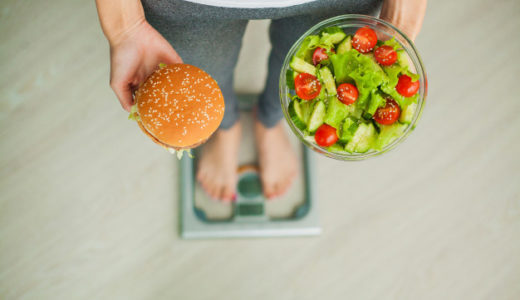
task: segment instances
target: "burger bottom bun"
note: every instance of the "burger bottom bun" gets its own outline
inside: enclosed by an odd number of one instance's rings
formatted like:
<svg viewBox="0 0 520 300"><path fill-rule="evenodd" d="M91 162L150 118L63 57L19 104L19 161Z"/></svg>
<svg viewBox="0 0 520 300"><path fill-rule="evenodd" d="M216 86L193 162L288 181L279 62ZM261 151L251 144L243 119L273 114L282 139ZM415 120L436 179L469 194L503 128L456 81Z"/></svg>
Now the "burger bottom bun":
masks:
<svg viewBox="0 0 520 300"><path fill-rule="evenodd" d="M138 124L141 130L153 141L157 144L165 148L169 149L173 149L177 151L182 150L187 150L200 146L200 145L205 143L211 136L202 141L195 144L183 147L178 147L174 146L164 143L159 140L154 136L145 128L141 122L142 121L137 121Z"/></svg>

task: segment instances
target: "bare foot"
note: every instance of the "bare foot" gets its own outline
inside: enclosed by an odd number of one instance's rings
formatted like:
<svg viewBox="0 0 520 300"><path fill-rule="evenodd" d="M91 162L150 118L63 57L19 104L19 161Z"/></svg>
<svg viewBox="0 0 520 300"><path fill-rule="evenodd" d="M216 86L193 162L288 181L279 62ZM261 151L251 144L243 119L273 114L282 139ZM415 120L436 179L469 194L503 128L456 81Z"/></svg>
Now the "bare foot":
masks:
<svg viewBox="0 0 520 300"><path fill-rule="evenodd" d="M298 165L295 152L289 142L288 137L283 127L282 121L272 128L265 128L259 121L255 121L255 125L256 141L259 157L260 175L263 187L265 197L269 199L282 195L287 191L298 171Z"/></svg>
<svg viewBox="0 0 520 300"><path fill-rule="evenodd" d="M229 129L225 130L219 129L203 147L202 153L198 164L197 179L205 191L214 199L221 199L222 201L229 202L233 200L235 196L236 184L237 183L238 151L240 143L241 129L239 121Z"/></svg>

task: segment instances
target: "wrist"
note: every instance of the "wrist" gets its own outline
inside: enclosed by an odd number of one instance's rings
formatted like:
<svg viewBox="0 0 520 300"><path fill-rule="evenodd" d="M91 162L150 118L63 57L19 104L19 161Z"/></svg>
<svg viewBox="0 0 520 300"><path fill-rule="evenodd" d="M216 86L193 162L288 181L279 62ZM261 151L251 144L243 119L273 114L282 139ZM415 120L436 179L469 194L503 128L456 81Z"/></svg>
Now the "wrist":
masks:
<svg viewBox="0 0 520 300"><path fill-rule="evenodd" d="M127 37L138 28L144 24L146 24L146 21L143 8L140 0L96 0L97 8L100 21L103 32L108 41L111 46L116 45Z"/></svg>
<svg viewBox="0 0 520 300"><path fill-rule="evenodd" d="M123 28L123 26L105 35L109 43L110 47L114 47L116 46L129 37L130 37L141 28L147 24L146 20L143 15L143 17L125 25Z"/></svg>
<svg viewBox="0 0 520 300"><path fill-rule="evenodd" d="M380 18L391 23L393 25L403 31L413 41L420 31L425 13L427 2L427 0L416 0L412 1L406 0L385 0L381 9Z"/></svg>

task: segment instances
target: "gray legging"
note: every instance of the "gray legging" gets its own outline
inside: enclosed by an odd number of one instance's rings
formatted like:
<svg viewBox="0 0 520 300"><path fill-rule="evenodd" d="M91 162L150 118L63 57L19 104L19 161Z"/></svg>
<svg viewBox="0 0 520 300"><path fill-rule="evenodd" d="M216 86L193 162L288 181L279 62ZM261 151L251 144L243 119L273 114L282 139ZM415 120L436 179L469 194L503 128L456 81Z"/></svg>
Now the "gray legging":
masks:
<svg viewBox="0 0 520 300"><path fill-rule="evenodd" d="M283 60L293 43L307 30L320 21L333 16L349 13L375 15L379 13L381 0L332 0L316 1L304 4L282 8L273 8L251 9L214 7L178 0L142 0L147 21L163 35L173 46L185 63L195 65L205 70L217 81L221 89L225 100L226 108L223 120L219 128L228 129L238 120L238 110L237 99L233 89L233 73L241 46L242 37L249 19L272 19L269 32L272 48L269 59L269 69L265 88L259 98L258 107L258 119L267 127L275 126L283 116L280 105L278 91L278 81Z"/></svg>

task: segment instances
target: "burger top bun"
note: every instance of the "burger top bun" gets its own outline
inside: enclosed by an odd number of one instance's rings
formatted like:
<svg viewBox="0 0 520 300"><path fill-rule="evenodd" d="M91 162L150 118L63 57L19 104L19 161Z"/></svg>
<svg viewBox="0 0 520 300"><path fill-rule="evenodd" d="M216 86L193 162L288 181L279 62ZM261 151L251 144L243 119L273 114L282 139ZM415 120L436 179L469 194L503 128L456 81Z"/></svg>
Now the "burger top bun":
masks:
<svg viewBox="0 0 520 300"><path fill-rule="evenodd" d="M183 150L192 148L206 141L217 129L223 118L225 106L221 91L215 80L208 74L197 67L187 64L174 64L163 66L148 77L135 93L135 105L132 112L140 127L152 140L161 145L174 150Z"/></svg>

